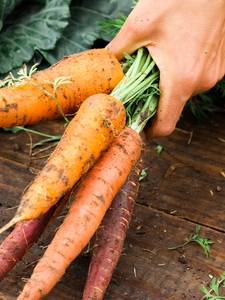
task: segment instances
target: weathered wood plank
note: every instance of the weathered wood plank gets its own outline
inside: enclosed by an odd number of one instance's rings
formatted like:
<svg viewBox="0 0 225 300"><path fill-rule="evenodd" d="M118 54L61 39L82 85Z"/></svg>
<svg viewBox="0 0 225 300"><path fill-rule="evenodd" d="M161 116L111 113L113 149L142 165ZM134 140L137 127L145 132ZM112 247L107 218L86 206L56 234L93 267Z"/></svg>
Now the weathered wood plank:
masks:
<svg viewBox="0 0 225 300"><path fill-rule="evenodd" d="M225 270L225 253L224 248L225 238L224 217L225 179L220 172L225 170L225 144L216 137L224 139L225 131L223 116L219 115L215 117L217 122L199 125L192 124L183 119L179 125L180 130L176 130L171 136L147 143L144 164L147 169L148 176L142 182L122 254L105 297L106 300L116 300L133 299L137 300L194 299L200 299L204 296L200 289L201 284L207 285L211 280L208 275L217 276ZM0 131L0 138L1 145L0 152L0 213L1 217L0 226L4 224L12 217L24 189L43 165L46 158L39 160L29 160L28 135L23 132L16 134ZM62 221L65 209L58 218L53 221L41 238L0 284L0 300L14 300L24 285L23 278L29 277L36 262L43 254L45 248L51 240L55 231ZM91 255L82 253L71 265L62 279L46 298L50 300L81 299ZM198 224L202 225L200 235L204 235L216 241L207 260L203 250L199 245L192 243L181 249L170 251L168 247L175 246L183 243L194 232ZM62 120L35 126L35 129L40 129L53 134L57 134L62 131ZM165 177L166 172L172 165L183 162L189 165L176 168ZM164 149L161 154L157 154L154 148L158 142ZM194 132L190 144L188 142L190 135L183 131ZM6 234L0 237L0 242Z"/></svg>
<svg viewBox="0 0 225 300"><path fill-rule="evenodd" d="M148 180L142 183L140 194L140 203L170 213L174 214L197 223L206 225L219 230L224 231L224 225L223 225L225 206L224 198L225 186L225 177L221 174L225 169L225 143L217 138L218 136L222 138L225 134L225 122L222 116L217 116L217 123L208 123L208 126L204 125L190 125L189 131L195 132L189 145L188 142L189 138L186 133L177 130L169 137L156 140L164 149L161 154L157 154L154 148L156 144L153 141L149 143L145 160L145 167L148 168ZM170 173L167 171L173 166L184 162L188 165L181 165ZM187 128L181 122L180 126L187 130ZM169 176L165 177L168 172Z"/></svg>

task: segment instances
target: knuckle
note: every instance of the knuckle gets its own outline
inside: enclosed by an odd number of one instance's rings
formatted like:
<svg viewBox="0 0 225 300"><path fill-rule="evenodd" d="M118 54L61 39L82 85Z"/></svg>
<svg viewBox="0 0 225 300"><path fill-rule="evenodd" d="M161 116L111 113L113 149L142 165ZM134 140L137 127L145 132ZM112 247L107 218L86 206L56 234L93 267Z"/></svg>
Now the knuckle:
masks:
<svg viewBox="0 0 225 300"><path fill-rule="evenodd" d="M176 126L176 124L172 123L164 122L160 122L162 123L158 123L153 130L153 138L164 137L170 135L174 130Z"/></svg>
<svg viewBox="0 0 225 300"><path fill-rule="evenodd" d="M210 89L215 86L219 79L217 79L219 78L213 75L210 75L206 77L205 78L201 86L201 90L204 91L206 91Z"/></svg>
<svg viewBox="0 0 225 300"><path fill-rule="evenodd" d="M174 130L176 126L175 124L161 124L159 128L158 127L158 132L161 137L170 135Z"/></svg>

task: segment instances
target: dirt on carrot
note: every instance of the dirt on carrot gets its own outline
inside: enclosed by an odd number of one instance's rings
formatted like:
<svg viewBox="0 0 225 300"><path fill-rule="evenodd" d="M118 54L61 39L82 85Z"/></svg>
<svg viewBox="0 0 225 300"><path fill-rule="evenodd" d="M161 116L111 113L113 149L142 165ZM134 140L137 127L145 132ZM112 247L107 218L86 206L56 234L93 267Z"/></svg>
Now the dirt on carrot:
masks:
<svg viewBox="0 0 225 300"><path fill-rule="evenodd" d="M100 224L113 199L124 183L129 175L133 166L135 165L140 156L142 145L142 141L138 133L130 128L125 128L121 135L116 139L112 143L92 168L81 181L79 186L72 196L73 201L68 213L45 253L36 266L31 277L26 284L22 292L17 300L40 299L49 293L50 291L63 275L66 269L88 243Z"/></svg>
<svg viewBox="0 0 225 300"><path fill-rule="evenodd" d="M76 54L64 58L59 62L47 69L38 72L29 79L25 79L25 83L19 86L13 85L7 86L0 89L0 127L10 127L20 125L34 124L48 120L52 120L61 117L61 113L58 106L60 106L64 114L74 114L83 101L88 97L94 94L101 93L109 94L117 84L124 76L122 68L118 60L107 49L92 49ZM61 77L69 77L69 83L63 84L58 87L56 91L57 104L55 99L49 96L54 94L52 82L56 79Z"/></svg>
<svg viewBox="0 0 225 300"><path fill-rule="evenodd" d="M120 101L109 95L105 94L97 94L90 97L83 102L74 118L68 125L60 141L44 167L25 191L17 211L13 219L0 230L0 234L20 220L37 218L39 215L44 213L60 199L65 193L71 189L74 185L94 164L108 146L123 129L126 121L126 112L124 107Z"/></svg>

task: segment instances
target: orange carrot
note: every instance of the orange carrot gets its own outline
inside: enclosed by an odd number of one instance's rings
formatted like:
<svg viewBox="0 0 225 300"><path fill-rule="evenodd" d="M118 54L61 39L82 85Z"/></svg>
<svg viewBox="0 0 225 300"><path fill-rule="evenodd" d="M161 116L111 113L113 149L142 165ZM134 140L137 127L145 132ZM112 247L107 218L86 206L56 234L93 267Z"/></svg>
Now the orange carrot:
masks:
<svg viewBox="0 0 225 300"><path fill-rule="evenodd" d="M141 157L139 162L134 166L129 176L124 184L113 200L102 221L95 234L94 244L92 247L92 255L82 300L102 300L107 289L115 268L122 252L127 230L129 228L136 197L138 192L141 169ZM146 140L143 131L141 134L143 143Z"/></svg>
<svg viewBox="0 0 225 300"><path fill-rule="evenodd" d="M124 128L126 120L126 114L125 109L121 102L109 95L103 94L97 94L90 97L82 103L76 115L68 125L61 140L44 167L34 179L23 195L18 209L13 219L0 230L0 234L20 220L37 218L40 214L44 213L60 199L94 164L102 153L122 130Z"/></svg>
<svg viewBox="0 0 225 300"><path fill-rule="evenodd" d="M60 110L59 110L55 100L45 93L44 88L48 93L53 94L53 86L48 81L54 81L56 78L72 76L68 80L72 83L63 84L58 87L56 91L56 95L58 103L64 114L72 114L76 112L78 108L85 99L90 96L97 93L104 93L109 94L112 90L124 76L120 62L106 49L93 49L66 57L56 64L47 69L38 72L32 76L30 80L26 79L28 82L20 86L7 86L0 89L0 127L10 127L18 125L34 124L42 121L55 119L61 116Z"/></svg>
<svg viewBox="0 0 225 300"><path fill-rule="evenodd" d="M69 265L77 256L87 244L100 224L113 199L124 183L132 168L139 158L142 145L142 141L138 133L130 128L126 128L118 138L114 140L110 146L92 168L81 181L77 190L73 194L73 201L68 213L44 255L36 266L31 277L26 284L21 294L16 300L40 299L49 293L49 292L60 279Z"/></svg>

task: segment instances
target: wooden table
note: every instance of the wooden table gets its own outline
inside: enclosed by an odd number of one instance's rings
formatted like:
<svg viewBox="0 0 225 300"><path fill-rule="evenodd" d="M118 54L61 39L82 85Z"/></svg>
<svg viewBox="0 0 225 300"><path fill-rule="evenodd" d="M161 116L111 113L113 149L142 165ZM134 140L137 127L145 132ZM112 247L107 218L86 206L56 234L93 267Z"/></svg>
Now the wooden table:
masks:
<svg viewBox="0 0 225 300"><path fill-rule="evenodd" d="M118 300L133 299L137 300L192 299L204 299L204 294L199 290L203 284L208 288L212 276L218 277L225 269L225 228L224 224L225 216L225 121L223 112L214 115L212 122L205 122L196 125L190 117L182 118L173 134L167 137L148 142L146 146L146 153L143 165L147 173L147 177L142 181L130 226L124 246L123 252L113 276L104 300ZM26 187L44 163L46 158L37 158L51 152L53 147L47 151L37 154L31 159L29 155L30 136L24 130L15 134L0 130L0 225L5 224L14 214L24 188ZM46 247L51 240L56 229L62 221L66 211L63 211L58 218L53 221L40 239L0 284L0 300L15 300L26 280L30 276L37 261L43 254ZM62 279L45 299L52 300L64 300L81 299L90 260L90 253L86 255L85 250L70 266ZM201 225L200 236L207 236L215 242L211 247L211 252L207 260L203 250L197 243L191 243L183 248L171 251L168 247L179 245L186 241L189 236L194 233L198 225ZM61 134L64 130L62 119L29 127L47 133ZM160 144L164 149L159 155L154 148ZM32 135L33 142L40 140L38 136ZM9 231L0 236L1 242Z"/></svg>

